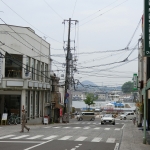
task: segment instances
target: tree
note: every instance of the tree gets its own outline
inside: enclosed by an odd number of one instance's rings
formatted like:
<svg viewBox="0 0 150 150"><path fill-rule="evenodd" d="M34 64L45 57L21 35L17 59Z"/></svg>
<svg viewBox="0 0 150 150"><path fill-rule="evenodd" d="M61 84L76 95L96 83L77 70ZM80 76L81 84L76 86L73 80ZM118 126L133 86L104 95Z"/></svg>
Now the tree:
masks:
<svg viewBox="0 0 150 150"><path fill-rule="evenodd" d="M133 92L133 82L129 81L125 83L124 83L122 87L123 94L124 93L128 93Z"/></svg>
<svg viewBox="0 0 150 150"><path fill-rule="evenodd" d="M90 109L90 105L95 104L94 101L97 100L97 97L93 96L95 95L91 93L89 93L86 95L86 99L84 100L85 104L87 104L89 107L89 111Z"/></svg>

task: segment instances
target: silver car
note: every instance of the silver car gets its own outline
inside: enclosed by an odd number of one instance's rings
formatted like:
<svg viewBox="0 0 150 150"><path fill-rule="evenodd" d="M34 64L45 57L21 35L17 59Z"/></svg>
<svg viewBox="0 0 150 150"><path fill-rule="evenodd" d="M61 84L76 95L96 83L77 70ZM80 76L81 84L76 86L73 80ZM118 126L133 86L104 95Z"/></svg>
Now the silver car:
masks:
<svg viewBox="0 0 150 150"><path fill-rule="evenodd" d="M94 121L95 119L95 113L93 112L81 112L78 116L77 114L77 119L78 121L87 120Z"/></svg>
<svg viewBox="0 0 150 150"><path fill-rule="evenodd" d="M101 119L101 125L106 124L111 124L115 125L115 119L112 114L105 114Z"/></svg>

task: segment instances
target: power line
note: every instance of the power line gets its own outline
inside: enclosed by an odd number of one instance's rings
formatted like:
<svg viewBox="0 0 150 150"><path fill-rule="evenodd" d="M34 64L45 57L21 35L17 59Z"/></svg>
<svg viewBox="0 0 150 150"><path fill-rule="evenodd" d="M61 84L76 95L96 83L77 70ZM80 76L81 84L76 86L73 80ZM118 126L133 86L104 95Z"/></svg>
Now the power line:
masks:
<svg viewBox="0 0 150 150"><path fill-rule="evenodd" d="M3 1L3 0L0 1L4 4L10 9L18 16L22 19L27 23L37 30L38 31L49 38L59 43L63 43L61 42L60 42L47 35L41 31L31 24L21 16L9 6L4 2Z"/></svg>
<svg viewBox="0 0 150 150"><path fill-rule="evenodd" d="M77 0L75 2L75 3L72 15L72 19L73 18L74 12L76 6Z"/></svg>

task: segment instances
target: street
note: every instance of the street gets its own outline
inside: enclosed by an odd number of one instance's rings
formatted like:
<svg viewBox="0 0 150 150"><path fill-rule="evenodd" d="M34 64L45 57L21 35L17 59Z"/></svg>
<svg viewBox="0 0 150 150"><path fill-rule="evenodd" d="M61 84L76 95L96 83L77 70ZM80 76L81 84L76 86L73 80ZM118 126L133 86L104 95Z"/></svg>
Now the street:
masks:
<svg viewBox="0 0 150 150"><path fill-rule="evenodd" d="M99 149L104 150L118 150L121 141L123 128L126 122L132 122L129 120L130 121L125 120L121 121L122 120L116 120L116 125L101 125L99 117L98 119L97 117L95 121L77 121L76 119L72 119L71 118L70 123L65 124L59 123L61 124L40 125L36 126L30 126L31 129L30 132L25 131L24 133L19 133L20 125L14 126L10 129L11 126L4 126L0 128L0 131L3 131L3 135L0 135L0 150L31 150L29 149L38 150L61 150L95 150ZM6 130L6 134L4 133L4 129Z"/></svg>

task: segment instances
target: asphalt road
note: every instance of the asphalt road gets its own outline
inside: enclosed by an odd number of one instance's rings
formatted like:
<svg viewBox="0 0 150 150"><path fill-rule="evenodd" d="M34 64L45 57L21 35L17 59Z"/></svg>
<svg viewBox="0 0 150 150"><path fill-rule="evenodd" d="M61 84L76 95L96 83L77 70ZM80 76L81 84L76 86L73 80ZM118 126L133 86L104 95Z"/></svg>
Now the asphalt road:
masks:
<svg viewBox="0 0 150 150"><path fill-rule="evenodd" d="M58 124L42 125L38 127L34 128L31 128L30 132L25 131L24 133L16 132L16 130L10 134L6 134L2 136L0 136L0 150L31 150L29 149L36 150L100 150L118 150L121 141L123 128L126 121L124 121L116 120L116 125L102 125L101 126L100 121L97 117L95 121L78 121L74 119L70 120L70 123L66 124Z"/></svg>

